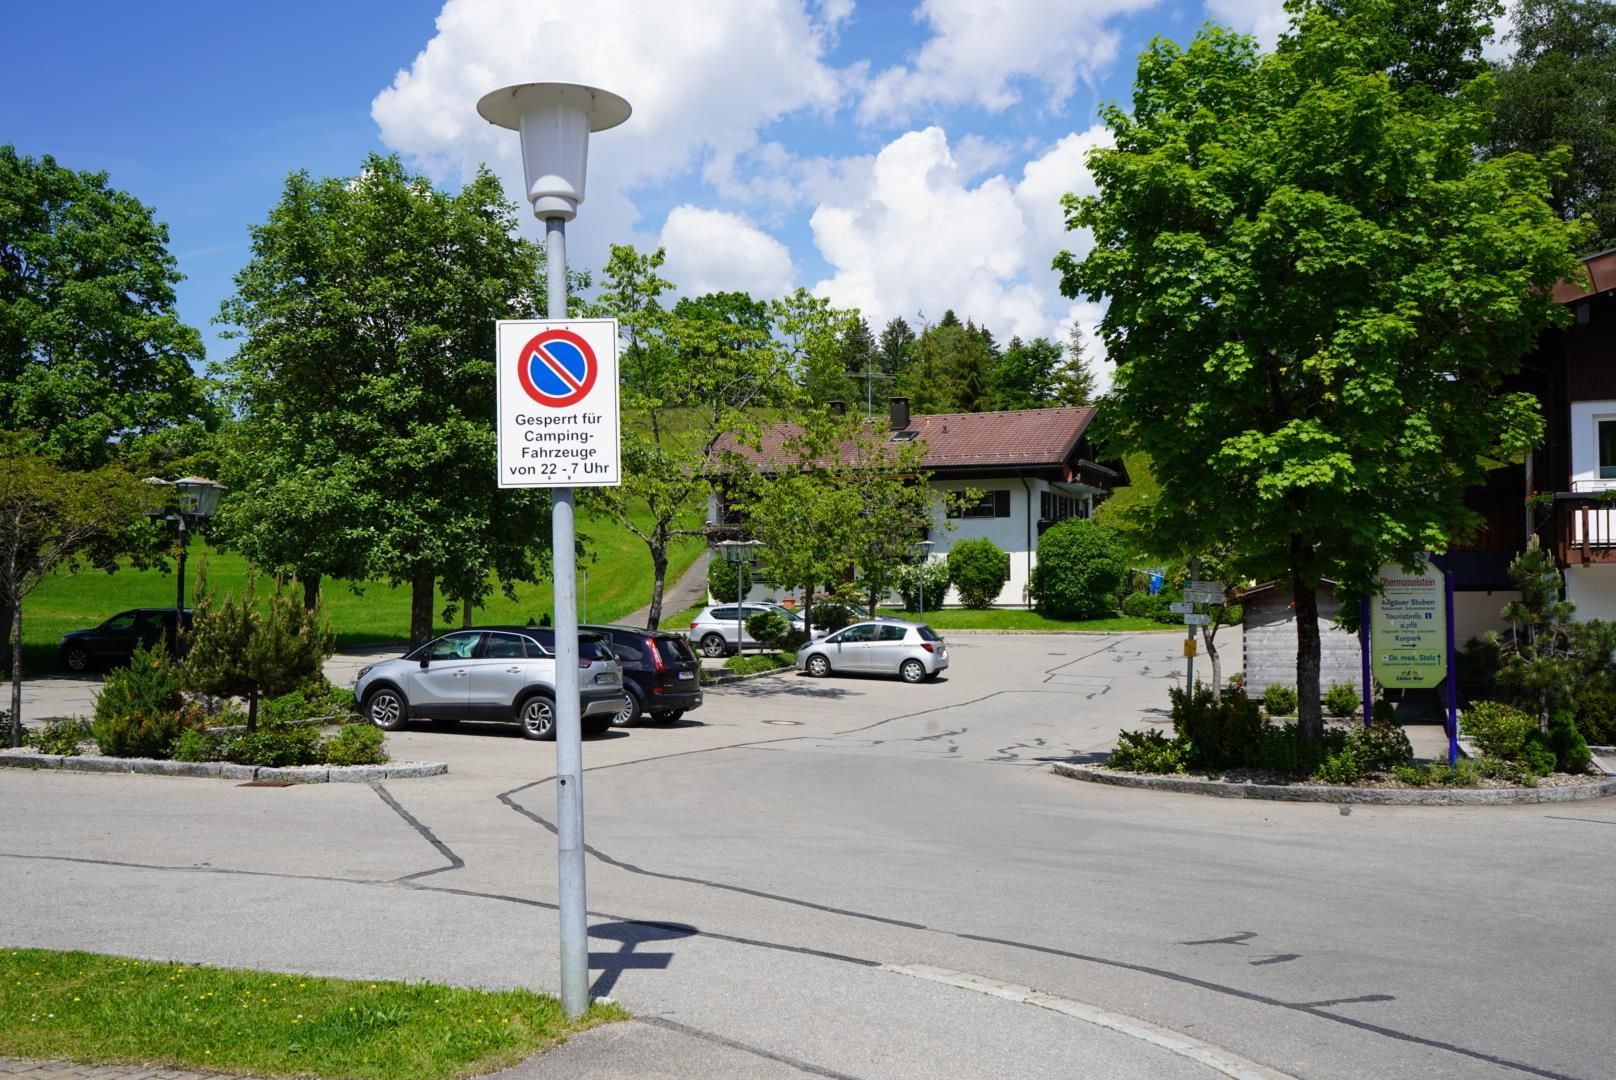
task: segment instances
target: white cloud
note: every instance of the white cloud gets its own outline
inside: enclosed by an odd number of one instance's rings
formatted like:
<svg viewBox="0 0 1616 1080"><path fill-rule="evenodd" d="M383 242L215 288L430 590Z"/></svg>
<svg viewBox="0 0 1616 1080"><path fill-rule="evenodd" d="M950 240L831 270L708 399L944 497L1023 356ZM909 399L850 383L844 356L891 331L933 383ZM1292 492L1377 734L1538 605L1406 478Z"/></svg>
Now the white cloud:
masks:
<svg viewBox="0 0 1616 1080"><path fill-rule="evenodd" d="M1022 100L1016 81L1030 78L1044 86L1050 107L1059 109L1073 92L1080 78L1090 79L1117 59L1119 36L1104 24L1115 15L1154 6L1154 0L938 0L923 0L914 15L931 26L932 34L909 65L892 67L875 76L865 88L858 115L865 122L904 120L925 104L972 104L999 112Z"/></svg>
<svg viewBox="0 0 1616 1080"><path fill-rule="evenodd" d="M696 296L715 291L744 291L761 300L785 295L794 286L795 270L787 247L739 215L681 204L670 212L660 233L659 244L666 249L665 276L676 284L683 295Z"/></svg>
<svg viewBox="0 0 1616 1080"><path fill-rule="evenodd" d="M1289 17L1284 9L1283 0L1206 0L1206 9L1211 18L1238 32L1255 35L1263 49L1272 49L1289 24Z"/></svg>
<svg viewBox="0 0 1616 1080"><path fill-rule="evenodd" d="M383 141L439 180L459 178L483 161L497 170L513 197L522 190L518 136L485 123L475 111L476 100L495 88L524 81L568 81L603 87L627 98L636 111L625 125L591 138L587 199L570 233L581 236L584 261L599 265L608 241L626 241L638 214L626 191L685 173L709 155L742 155L757 146L759 130L783 117L805 111L831 113L844 96L843 75L824 64L823 55L833 24L846 16L845 5L829 1L811 11L802 0L666 0L652 5L630 0L598 0L586 7L549 0L448 0L437 20L436 36L371 106Z"/></svg>
<svg viewBox="0 0 1616 1080"><path fill-rule="evenodd" d="M950 149L945 132L935 127L897 137L877 155L867 187L850 200L822 204L810 219L817 247L835 272L814 288L840 306L859 308L875 326L895 316L938 318L947 308L990 327L998 339L1057 335L1065 308L1050 261L1061 248L1084 249L1083 241L1066 233L1059 198L1065 192L1091 189L1082 154L1105 137L1100 129L1066 136L1045 154L1027 164L1018 185L998 174L971 188Z"/></svg>

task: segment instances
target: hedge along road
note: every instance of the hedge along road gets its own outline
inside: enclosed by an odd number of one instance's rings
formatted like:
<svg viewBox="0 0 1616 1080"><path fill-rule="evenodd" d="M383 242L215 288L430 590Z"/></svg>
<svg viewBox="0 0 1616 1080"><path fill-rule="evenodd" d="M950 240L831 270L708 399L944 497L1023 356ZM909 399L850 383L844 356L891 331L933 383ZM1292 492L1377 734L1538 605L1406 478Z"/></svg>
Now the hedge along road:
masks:
<svg viewBox="0 0 1616 1080"><path fill-rule="evenodd" d="M1608 1019L1596 942L1605 940L1612 869L1588 855L1616 821L1608 807L1396 808L1249 803L1079 785L1050 774L1049 760L1088 757L1109 747L1117 728L1161 719L1168 685L1183 672L1174 636L953 635L947 680L935 684L779 675L717 688L686 722L586 742L593 988L623 1000L694 1076L1219 1076L1261 1067L1296 1076L1606 1076ZM394 735L396 755L451 763L448 777L378 784L246 790L218 780L0 773L10 942L363 977L429 978L474 985L556 987L555 868L550 750L504 729ZM605 1033L583 1037L530 1075L626 1075L633 1039ZM1200 1041L1168 1049L1175 1031Z"/></svg>

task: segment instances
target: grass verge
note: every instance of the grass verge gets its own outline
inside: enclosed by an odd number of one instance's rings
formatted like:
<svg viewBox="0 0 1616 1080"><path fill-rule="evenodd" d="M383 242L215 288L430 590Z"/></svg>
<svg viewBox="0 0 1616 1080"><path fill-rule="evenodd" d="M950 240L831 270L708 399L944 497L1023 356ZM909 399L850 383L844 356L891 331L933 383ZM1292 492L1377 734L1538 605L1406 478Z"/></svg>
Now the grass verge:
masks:
<svg viewBox="0 0 1616 1080"><path fill-rule="evenodd" d="M589 1027L628 1016L617 1005L595 1005L577 1022L567 1021L556 998L525 991L486 992L426 983L366 982L146 961L82 952L0 949L0 1056L98 1063L135 1063L265 1075L386 1080L435 1080L504 1068Z"/></svg>
<svg viewBox="0 0 1616 1080"><path fill-rule="evenodd" d="M1120 616L1086 620L1066 620L1047 617L1040 612L1021 609L999 609L977 610L947 608L926 611L923 616L898 610L884 612L909 621L921 621L939 630L1005 629L1039 631L1166 632L1184 634L1184 628L1140 617Z"/></svg>

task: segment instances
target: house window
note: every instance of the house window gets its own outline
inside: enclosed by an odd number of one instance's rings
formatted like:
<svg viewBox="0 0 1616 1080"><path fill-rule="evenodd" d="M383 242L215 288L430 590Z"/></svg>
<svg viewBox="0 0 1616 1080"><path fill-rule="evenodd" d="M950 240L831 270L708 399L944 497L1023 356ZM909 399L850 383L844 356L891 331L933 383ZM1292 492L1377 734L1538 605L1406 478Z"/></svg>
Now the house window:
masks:
<svg viewBox="0 0 1616 1080"><path fill-rule="evenodd" d="M951 506L949 516L955 518L1008 518L1010 514L1010 491L1006 489L985 492L975 503Z"/></svg>
<svg viewBox="0 0 1616 1080"><path fill-rule="evenodd" d="M1599 420L1597 425L1598 437L1598 454L1599 470L1598 475L1600 479L1616 479L1616 418Z"/></svg>

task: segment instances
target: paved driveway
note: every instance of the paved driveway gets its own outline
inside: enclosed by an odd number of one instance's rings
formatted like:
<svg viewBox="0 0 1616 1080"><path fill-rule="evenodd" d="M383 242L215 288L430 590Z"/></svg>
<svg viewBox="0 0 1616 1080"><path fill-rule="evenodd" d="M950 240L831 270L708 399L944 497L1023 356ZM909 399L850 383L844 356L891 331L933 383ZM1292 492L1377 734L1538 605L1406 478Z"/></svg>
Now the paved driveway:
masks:
<svg viewBox="0 0 1616 1080"><path fill-rule="evenodd" d="M1159 721L1170 679L1182 673L1178 639L1161 636L952 636L950 677L935 684L777 676L717 688L687 722L588 740L585 784L594 990L620 998L645 1022L589 1035L523 1069L523 1076L1211 1077L1218 1052L1296 1077L1610 1076L1604 1043L1612 1017L1601 955L1609 943L1611 808L1353 808L1237 802L1099 788L1053 777L1045 764L1107 749L1118 727ZM396 756L449 760L450 776L385 785L260 789L169 778L0 773L0 862L8 885L7 941L345 975L556 987L553 751L501 728L391 736Z"/></svg>

